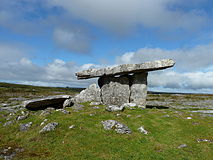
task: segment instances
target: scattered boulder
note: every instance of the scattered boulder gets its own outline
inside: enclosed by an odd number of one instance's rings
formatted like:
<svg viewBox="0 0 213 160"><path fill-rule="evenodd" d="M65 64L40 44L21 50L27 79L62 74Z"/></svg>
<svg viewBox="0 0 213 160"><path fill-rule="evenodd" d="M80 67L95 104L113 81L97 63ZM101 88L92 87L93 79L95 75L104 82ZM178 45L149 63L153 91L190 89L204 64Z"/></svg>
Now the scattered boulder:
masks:
<svg viewBox="0 0 213 160"><path fill-rule="evenodd" d="M14 121L9 121L3 124L5 125L2 126L7 126L12 124Z"/></svg>
<svg viewBox="0 0 213 160"><path fill-rule="evenodd" d="M101 105L101 102L91 102L90 105L93 106L97 105Z"/></svg>
<svg viewBox="0 0 213 160"><path fill-rule="evenodd" d="M129 102L130 92L129 82L129 78L125 76L119 77L112 77L102 76L104 77L100 77L98 81L101 88L101 97L103 104L108 105L119 105L119 106L123 104L123 103L127 103Z"/></svg>
<svg viewBox="0 0 213 160"><path fill-rule="evenodd" d="M72 98L68 98L70 99L66 99L63 104L63 108L70 107L74 105L74 99Z"/></svg>
<svg viewBox="0 0 213 160"><path fill-rule="evenodd" d="M37 99L32 100L24 101L23 106L28 109L31 110L37 110L46 109L47 107L62 108L63 106L63 104L65 100L70 98L70 96L68 95L57 95L55 96L50 96L45 98Z"/></svg>
<svg viewBox="0 0 213 160"><path fill-rule="evenodd" d="M70 112L64 109L58 109L55 111L59 111L65 114L70 114Z"/></svg>
<svg viewBox="0 0 213 160"><path fill-rule="evenodd" d="M106 110L110 112L121 111L125 108L123 106L111 105L110 105L106 107Z"/></svg>
<svg viewBox="0 0 213 160"><path fill-rule="evenodd" d="M55 130L56 129L56 125L57 127L59 123L55 122L51 122L53 123L48 123L48 124L44 126L44 128L39 131L39 133L43 133Z"/></svg>
<svg viewBox="0 0 213 160"><path fill-rule="evenodd" d="M20 126L20 131L26 131L31 127L32 123L33 122L28 122L30 123L22 124Z"/></svg>
<svg viewBox="0 0 213 160"><path fill-rule="evenodd" d="M127 126L117 121L113 120L105 120L107 121L103 121L101 122L105 130L110 130L114 129L117 133L122 134L131 134L132 132Z"/></svg>
<svg viewBox="0 0 213 160"><path fill-rule="evenodd" d="M23 115L19 116L15 119L18 121L23 120L29 117L27 116L29 115Z"/></svg>
<svg viewBox="0 0 213 160"><path fill-rule="evenodd" d="M75 125L71 125L70 127L69 125L69 129L72 129L76 127Z"/></svg>
<svg viewBox="0 0 213 160"><path fill-rule="evenodd" d="M47 123L48 119L44 119L43 122L41 122L40 126L44 125L46 121Z"/></svg>
<svg viewBox="0 0 213 160"><path fill-rule="evenodd" d="M72 109L77 112L84 109L84 105L76 103L76 104L73 105L75 106L72 106Z"/></svg>
<svg viewBox="0 0 213 160"><path fill-rule="evenodd" d="M40 114L40 116L46 116L52 113L52 112L47 110L43 110Z"/></svg>
<svg viewBox="0 0 213 160"><path fill-rule="evenodd" d="M76 95L73 99L73 100L75 104L77 103L81 103L94 101L101 102L100 89L96 84L93 84L91 85L87 88L84 90L79 93L81 94Z"/></svg>
<svg viewBox="0 0 213 160"><path fill-rule="evenodd" d="M125 103L121 106L124 108L131 109L135 109L137 105L136 103Z"/></svg>
<svg viewBox="0 0 213 160"><path fill-rule="evenodd" d="M144 134L148 134L148 131L143 128L145 127L142 126L138 128L139 132L143 133Z"/></svg>
<svg viewBox="0 0 213 160"><path fill-rule="evenodd" d="M187 145L186 144L182 144L178 146L178 149L187 147Z"/></svg>

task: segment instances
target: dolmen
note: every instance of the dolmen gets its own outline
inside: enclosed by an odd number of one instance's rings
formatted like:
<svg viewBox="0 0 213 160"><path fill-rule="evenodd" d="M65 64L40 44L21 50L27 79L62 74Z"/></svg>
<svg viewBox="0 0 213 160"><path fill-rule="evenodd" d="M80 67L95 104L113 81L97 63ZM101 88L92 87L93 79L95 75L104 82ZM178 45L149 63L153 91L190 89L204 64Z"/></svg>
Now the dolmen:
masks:
<svg viewBox="0 0 213 160"><path fill-rule="evenodd" d="M100 100L103 104L108 105L118 105L120 106L126 103L135 103L139 108L143 108L146 106L147 88L147 82L148 72L151 71L160 70L168 68L173 67L175 63L172 59L164 59L162 60L158 60L150 62L147 62L139 64L124 64L113 67L110 67L98 69L90 69L75 73L78 79L88 79L98 77L98 84L100 88Z"/></svg>

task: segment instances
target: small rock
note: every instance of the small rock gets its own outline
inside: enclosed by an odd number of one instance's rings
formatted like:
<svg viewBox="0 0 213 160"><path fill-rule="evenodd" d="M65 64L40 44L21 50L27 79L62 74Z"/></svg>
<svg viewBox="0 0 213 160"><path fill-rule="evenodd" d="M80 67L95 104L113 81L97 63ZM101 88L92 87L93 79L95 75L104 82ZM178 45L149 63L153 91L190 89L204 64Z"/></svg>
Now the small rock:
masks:
<svg viewBox="0 0 213 160"><path fill-rule="evenodd" d="M188 146L185 144L180 144L182 145L178 146L179 150L181 148L184 148Z"/></svg>
<svg viewBox="0 0 213 160"><path fill-rule="evenodd" d="M70 107L74 105L74 101L73 98L68 98L70 99L66 99L63 104L63 108Z"/></svg>
<svg viewBox="0 0 213 160"><path fill-rule="evenodd" d="M40 125L40 126L44 125L44 123L48 121L48 119L44 119L44 120Z"/></svg>
<svg viewBox="0 0 213 160"><path fill-rule="evenodd" d="M43 133L55 130L56 126L60 123L54 122L50 123L49 123L45 126L44 127L44 128L39 131L39 133Z"/></svg>
<svg viewBox="0 0 213 160"><path fill-rule="evenodd" d="M75 128L75 125L71 125L70 127L69 125L69 129L71 129Z"/></svg>
<svg viewBox="0 0 213 160"><path fill-rule="evenodd" d="M28 122L30 123L22 124L20 126L20 131L26 131L31 127L32 123L33 122Z"/></svg>
<svg viewBox="0 0 213 160"><path fill-rule="evenodd" d="M5 103L2 103L1 106L3 107L7 107L9 105Z"/></svg>
<svg viewBox="0 0 213 160"><path fill-rule="evenodd" d="M127 114L129 115L126 115L127 118L131 117L131 115Z"/></svg>
<svg viewBox="0 0 213 160"><path fill-rule="evenodd" d="M74 109L74 111L78 111L77 112L84 109L84 105L77 103L75 104L73 104L75 105L71 107Z"/></svg>
<svg viewBox="0 0 213 160"><path fill-rule="evenodd" d="M89 114L90 116L94 116L96 114Z"/></svg>
<svg viewBox="0 0 213 160"><path fill-rule="evenodd" d="M91 108L95 109L100 109L100 107L98 106L95 106Z"/></svg>
<svg viewBox="0 0 213 160"><path fill-rule="evenodd" d="M121 116L121 114L116 114L116 116Z"/></svg>
<svg viewBox="0 0 213 160"><path fill-rule="evenodd" d="M192 119L192 117L186 117L186 119Z"/></svg>
<svg viewBox="0 0 213 160"><path fill-rule="evenodd" d="M138 128L139 132L143 133L144 134L148 134L148 131L143 128L145 127L142 126Z"/></svg>
<svg viewBox="0 0 213 160"><path fill-rule="evenodd" d="M41 116L46 116L50 114L51 114L51 112L47 110L43 110L40 115Z"/></svg>
<svg viewBox="0 0 213 160"><path fill-rule="evenodd" d="M90 105L101 105L101 102L91 102Z"/></svg>
<svg viewBox="0 0 213 160"><path fill-rule="evenodd" d="M213 143L213 140L205 139L197 139L198 144L200 142L209 142Z"/></svg>
<svg viewBox="0 0 213 160"><path fill-rule="evenodd" d="M135 116L138 118L143 117L140 115Z"/></svg>
<svg viewBox="0 0 213 160"><path fill-rule="evenodd" d="M6 122L3 126L7 126L12 124L13 122L14 121L10 121Z"/></svg>
<svg viewBox="0 0 213 160"><path fill-rule="evenodd" d="M136 109L136 105L137 107L136 103L124 103L122 106L122 107L130 109Z"/></svg>
<svg viewBox="0 0 213 160"><path fill-rule="evenodd" d="M105 120L107 121L103 121L101 122L105 130L109 130L114 129L117 133L124 134L130 134L132 131L125 125L117 121L113 120Z"/></svg>
<svg viewBox="0 0 213 160"><path fill-rule="evenodd" d="M19 116L15 119L18 121L23 120L29 117L27 116L29 115L21 115L23 116Z"/></svg>
<svg viewBox="0 0 213 160"><path fill-rule="evenodd" d="M161 117L170 117L170 115L164 115Z"/></svg>
<svg viewBox="0 0 213 160"><path fill-rule="evenodd" d="M66 110L62 109L58 109L55 111L59 111L65 114L70 114L70 112Z"/></svg>
<svg viewBox="0 0 213 160"><path fill-rule="evenodd" d="M122 111L124 108L125 107L121 106L120 107L116 105L110 105L106 107L106 110L110 112L118 111Z"/></svg>

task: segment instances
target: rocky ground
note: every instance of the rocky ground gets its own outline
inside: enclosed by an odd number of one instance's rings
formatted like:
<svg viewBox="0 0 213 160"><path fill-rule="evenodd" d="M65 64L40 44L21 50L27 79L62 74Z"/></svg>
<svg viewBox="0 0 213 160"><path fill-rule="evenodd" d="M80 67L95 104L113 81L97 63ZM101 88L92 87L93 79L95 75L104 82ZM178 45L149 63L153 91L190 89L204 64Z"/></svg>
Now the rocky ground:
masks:
<svg viewBox="0 0 213 160"><path fill-rule="evenodd" d="M195 94L148 94L147 101L147 109L139 109L132 105L116 108L112 106L104 106L97 102L77 104L71 107L61 109L50 107L40 110L32 111L23 107L23 101L38 98L43 98L52 95L66 94L72 96L76 94L76 90L55 88L42 88L26 86L14 86L10 89L10 85L0 88L0 159L10 160L13 159L154 159L213 159L213 121L212 117L213 113L213 95Z"/></svg>

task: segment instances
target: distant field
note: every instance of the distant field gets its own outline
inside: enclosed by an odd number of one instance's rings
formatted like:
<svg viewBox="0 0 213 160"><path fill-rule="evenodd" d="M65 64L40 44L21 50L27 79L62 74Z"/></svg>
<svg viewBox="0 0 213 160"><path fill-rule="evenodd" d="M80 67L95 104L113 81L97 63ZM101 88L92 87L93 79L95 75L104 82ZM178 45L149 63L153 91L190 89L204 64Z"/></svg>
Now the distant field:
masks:
<svg viewBox="0 0 213 160"><path fill-rule="evenodd" d="M111 113L106 111L104 105L99 105L97 109L85 102L83 110L75 111L72 107L65 109L71 113L67 115L57 111L51 111L51 114L45 115L40 115L42 111L29 111L29 117L23 120L17 121L17 116L22 115L22 111L27 112L26 108L15 113L12 113L0 110L0 157L10 155L15 152L14 160L71 160L87 159L96 160L140 160L209 160L213 159L213 117L211 112L213 109L213 95L195 94L153 94L152 92L148 94L147 103L148 108L143 110L139 109L131 110L126 109L122 112ZM21 104L24 100L44 97L50 95L56 95L65 94L74 95L83 90L78 88L67 88L41 87L22 85L4 83L0 83L0 108L5 107L10 107ZM103 129L101 121L110 119L116 120L126 125L132 130L132 134L128 135L124 135L118 134L113 131L107 131ZM58 122L59 124L56 130L42 134L38 132L42 129L41 123L46 119L45 125L50 122ZM20 124L24 124L32 121L32 127L26 132L19 131ZM144 135L137 130L142 125L150 134ZM10 125L2 126L9 121L13 121ZM76 125L72 130L68 127L72 125ZM205 111L210 113L202 112Z"/></svg>

